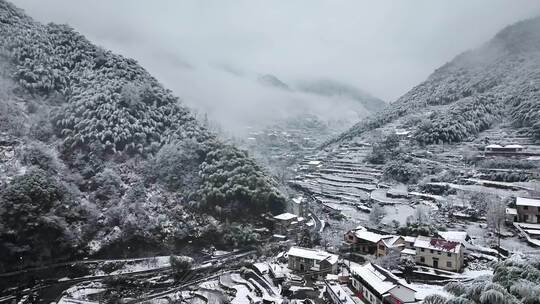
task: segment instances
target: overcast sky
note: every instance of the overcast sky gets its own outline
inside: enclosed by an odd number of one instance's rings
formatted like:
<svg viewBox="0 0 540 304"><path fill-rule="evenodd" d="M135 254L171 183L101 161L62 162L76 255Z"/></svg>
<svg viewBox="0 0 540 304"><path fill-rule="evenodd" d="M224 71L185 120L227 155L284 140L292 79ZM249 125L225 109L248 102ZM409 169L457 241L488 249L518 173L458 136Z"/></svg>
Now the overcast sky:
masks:
<svg viewBox="0 0 540 304"><path fill-rule="evenodd" d="M94 0L90 1L64 0L12 0L36 19L43 22L68 23L97 44L137 60L161 81L189 104L203 111L226 111L230 104L250 105L255 108L261 103L281 97L264 91L250 81L257 75L271 73L289 84L310 79L327 78L351 84L387 101L391 102L422 81L434 70L461 52L481 45L506 25L540 14L540 0L460 0L444 1L424 0L406 1L352 1L295 0L268 1L248 0L241 1L201 0ZM231 111L239 110L233 106Z"/></svg>

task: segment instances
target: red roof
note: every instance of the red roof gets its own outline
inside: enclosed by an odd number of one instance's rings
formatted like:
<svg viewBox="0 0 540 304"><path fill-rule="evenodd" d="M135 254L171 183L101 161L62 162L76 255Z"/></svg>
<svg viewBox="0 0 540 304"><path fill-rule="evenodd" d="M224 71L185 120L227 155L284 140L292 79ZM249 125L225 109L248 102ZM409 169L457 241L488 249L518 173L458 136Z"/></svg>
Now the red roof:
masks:
<svg viewBox="0 0 540 304"><path fill-rule="evenodd" d="M459 243L457 242L449 241L442 239L438 239L434 238L430 240L430 245L434 247L436 247L449 251L453 250Z"/></svg>

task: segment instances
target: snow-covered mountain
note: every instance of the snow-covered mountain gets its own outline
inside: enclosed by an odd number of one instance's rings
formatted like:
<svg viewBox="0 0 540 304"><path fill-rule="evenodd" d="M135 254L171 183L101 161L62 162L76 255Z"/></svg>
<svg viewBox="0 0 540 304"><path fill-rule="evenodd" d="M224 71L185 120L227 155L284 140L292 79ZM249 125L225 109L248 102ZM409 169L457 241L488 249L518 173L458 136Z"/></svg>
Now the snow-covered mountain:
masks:
<svg viewBox="0 0 540 304"><path fill-rule="evenodd" d="M414 140L421 144L459 142L472 137L499 122L507 122L518 128L532 138L540 139L540 17L516 23L500 31L496 36L479 48L462 53L429 76L427 80L415 87L376 115L357 124L326 144L349 140L366 132L386 125L393 122L397 125L411 129Z"/></svg>
<svg viewBox="0 0 540 304"><path fill-rule="evenodd" d="M170 249L191 239L195 243L209 240L217 244L237 241L229 228L225 229L221 222L252 222L263 212L282 210L284 200L271 177L244 152L223 142L199 123L181 101L134 61L98 47L68 26L53 24L43 25L34 21L7 1L0 1L0 171L0 251L2 255L0 271L10 269L17 260L17 267L110 250L130 250L124 254L135 255L137 250Z"/></svg>

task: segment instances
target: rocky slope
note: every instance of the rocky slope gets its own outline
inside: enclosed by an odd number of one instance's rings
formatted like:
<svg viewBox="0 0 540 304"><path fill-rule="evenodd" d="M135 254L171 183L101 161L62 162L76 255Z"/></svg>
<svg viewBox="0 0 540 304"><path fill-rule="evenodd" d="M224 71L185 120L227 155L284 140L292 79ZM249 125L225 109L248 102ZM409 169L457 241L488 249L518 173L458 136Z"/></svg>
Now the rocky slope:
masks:
<svg viewBox="0 0 540 304"><path fill-rule="evenodd" d="M107 252L107 248L132 248L126 254L136 254L137 248L144 250L172 248L189 240L230 239L235 236L221 237L228 231L221 222L252 222L261 212L278 211L283 208L284 199L275 186L275 181L244 152L222 142L198 123L184 105L135 61L98 48L67 25L39 24L8 2L0 0L0 130L1 134L0 227L0 270L66 259L79 255ZM248 210L239 216L237 209Z"/></svg>
<svg viewBox="0 0 540 304"><path fill-rule="evenodd" d="M509 122L516 128L520 128L525 135L540 140L540 16L514 24L503 29L492 39L481 47L461 54L434 72L428 79L411 90L372 118L362 121L326 144L349 140L377 128L390 124L394 124L399 127L410 128L413 132L413 139L419 144L446 143L453 143L473 138L480 132L487 129L500 122Z"/></svg>

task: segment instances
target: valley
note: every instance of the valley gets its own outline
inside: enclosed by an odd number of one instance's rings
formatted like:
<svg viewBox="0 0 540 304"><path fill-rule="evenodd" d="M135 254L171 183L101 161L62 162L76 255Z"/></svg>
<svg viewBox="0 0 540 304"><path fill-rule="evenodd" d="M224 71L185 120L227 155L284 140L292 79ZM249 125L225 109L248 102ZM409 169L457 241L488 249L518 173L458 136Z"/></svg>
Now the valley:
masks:
<svg viewBox="0 0 540 304"><path fill-rule="evenodd" d="M540 115L540 16L507 26L481 47L460 54L389 105L355 87L325 79L291 85L268 73L256 78L261 85L284 94L301 94L303 98L330 98L342 112L327 114L307 109L248 126L234 137L213 127L207 116L201 118L134 60L101 48L67 25L40 24L8 1L0 0L0 303L45 303L68 304L113 303L197 303L394 304L403 303L446 304L502 304L537 303L540 298Z"/></svg>

